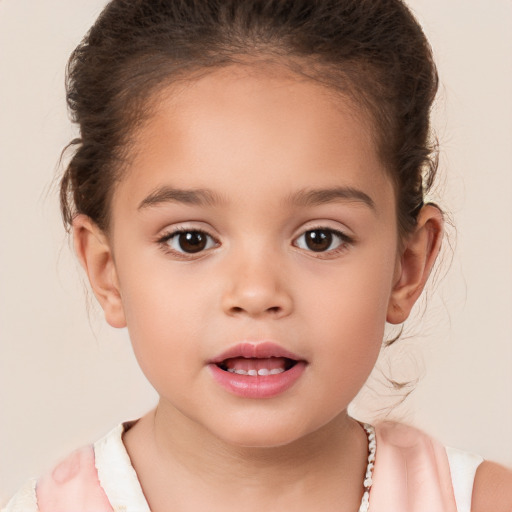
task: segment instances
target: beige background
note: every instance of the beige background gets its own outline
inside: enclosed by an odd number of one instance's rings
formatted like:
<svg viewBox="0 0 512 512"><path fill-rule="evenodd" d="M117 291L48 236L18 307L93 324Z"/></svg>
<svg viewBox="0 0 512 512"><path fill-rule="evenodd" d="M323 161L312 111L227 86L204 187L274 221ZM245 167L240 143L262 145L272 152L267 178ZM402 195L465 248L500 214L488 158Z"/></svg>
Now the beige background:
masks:
<svg viewBox="0 0 512 512"><path fill-rule="evenodd" d="M0 465L0 503L27 478L41 473L60 457L76 447L96 439L120 421L139 416L155 402L155 394L146 383L133 358L126 333L108 328L94 308L88 317L83 285L60 223L55 190L50 188L60 150L74 134L64 108L63 71L67 57L103 6L104 0L0 0ZM442 147L441 172L442 204L451 212L458 230L449 236L458 245L448 274L429 295L427 313L411 322L412 335L388 353L380 368L395 378L422 377L412 396L391 414L428 430L444 443L475 452L512 466L512 67L512 2L508 0L410 0L435 50L443 85L434 116ZM378 371L371 387L377 392L366 392L355 412L364 416L391 403ZM451 255L446 253L441 269L449 267Z"/></svg>

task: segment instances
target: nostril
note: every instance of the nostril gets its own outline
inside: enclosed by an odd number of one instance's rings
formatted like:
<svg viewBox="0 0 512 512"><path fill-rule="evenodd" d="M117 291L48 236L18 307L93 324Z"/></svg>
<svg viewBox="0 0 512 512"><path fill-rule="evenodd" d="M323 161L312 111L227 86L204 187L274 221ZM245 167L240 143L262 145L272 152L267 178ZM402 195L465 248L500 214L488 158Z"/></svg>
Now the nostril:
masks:
<svg viewBox="0 0 512 512"><path fill-rule="evenodd" d="M222 297L221 304L222 310L227 314L236 317L247 315L256 317L265 316L276 319L281 316L289 314L292 309L292 302L291 298L287 293L262 286L260 287L252 287L246 286L245 288L240 286L229 291Z"/></svg>
<svg viewBox="0 0 512 512"><path fill-rule="evenodd" d="M281 308L278 306L273 306L275 307L270 307L265 309L266 313L276 314L280 312ZM244 313L242 312L246 311L243 307L235 306L231 308L231 312L237 314Z"/></svg>

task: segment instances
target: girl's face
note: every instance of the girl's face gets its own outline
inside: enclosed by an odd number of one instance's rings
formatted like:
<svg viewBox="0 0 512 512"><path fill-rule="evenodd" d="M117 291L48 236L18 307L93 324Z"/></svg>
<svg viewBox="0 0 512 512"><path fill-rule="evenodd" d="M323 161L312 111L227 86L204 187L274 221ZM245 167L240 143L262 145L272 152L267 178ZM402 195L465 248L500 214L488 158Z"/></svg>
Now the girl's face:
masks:
<svg viewBox="0 0 512 512"><path fill-rule="evenodd" d="M170 86L145 125L135 135L133 158L113 197L110 245L113 254L112 281L119 294L118 305L106 309L107 319L115 326L127 324L139 364L161 397L160 407L179 424L206 431L227 442L247 446L273 446L294 441L345 415L346 409L371 372L382 342L386 316L399 270L394 189L376 152L369 123L352 102L335 97L317 83L287 74L232 66L215 72L181 88Z"/></svg>

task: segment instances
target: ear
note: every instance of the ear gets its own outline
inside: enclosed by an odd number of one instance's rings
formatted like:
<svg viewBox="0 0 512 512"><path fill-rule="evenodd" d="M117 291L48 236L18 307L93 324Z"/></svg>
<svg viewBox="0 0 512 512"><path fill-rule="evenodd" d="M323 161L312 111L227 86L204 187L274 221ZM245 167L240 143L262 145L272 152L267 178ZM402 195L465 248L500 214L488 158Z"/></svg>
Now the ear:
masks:
<svg viewBox="0 0 512 512"><path fill-rule="evenodd" d="M87 275L93 291L103 310L107 321L113 327L125 327L126 323L115 264L111 248L107 236L88 216L80 214L73 219L73 228L74 246L79 260Z"/></svg>
<svg viewBox="0 0 512 512"><path fill-rule="evenodd" d="M441 211L434 205L426 204L419 213L416 229L406 239L397 263L395 279L388 307L387 322L394 324L402 323L407 319L414 304L423 290L440 249L443 230L443 217Z"/></svg>

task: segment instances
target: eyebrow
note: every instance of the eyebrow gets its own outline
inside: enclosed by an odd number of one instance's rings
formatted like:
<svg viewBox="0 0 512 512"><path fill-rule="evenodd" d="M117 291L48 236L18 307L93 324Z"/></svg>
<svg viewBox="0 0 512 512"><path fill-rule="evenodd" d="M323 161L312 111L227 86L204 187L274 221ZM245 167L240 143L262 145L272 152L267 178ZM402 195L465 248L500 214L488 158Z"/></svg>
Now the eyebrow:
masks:
<svg viewBox="0 0 512 512"><path fill-rule="evenodd" d="M168 186L162 186L153 191L145 198L141 202L138 207L138 210L170 202L184 203L185 204L203 206L211 206L223 202L220 196L211 190L205 189L179 189Z"/></svg>
<svg viewBox="0 0 512 512"><path fill-rule="evenodd" d="M288 202L296 206L307 207L315 206L335 202L340 200L350 202L354 201L363 203L375 212L376 208L372 198L364 192L356 188L350 187L333 187L335 188L315 189L304 189L294 193L288 197ZM141 202L138 207L138 210L170 202L174 202L202 206L213 206L223 202L221 196L214 192L208 189L179 189L168 186L162 186L153 191L145 198Z"/></svg>
<svg viewBox="0 0 512 512"><path fill-rule="evenodd" d="M359 189L351 187L333 187L335 188L315 189L303 189L293 194L289 199L292 204L306 207L311 206L315 206L338 201L340 200L350 202L354 201L363 203L371 209L371 210L376 211L375 203L369 195Z"/></svg>

